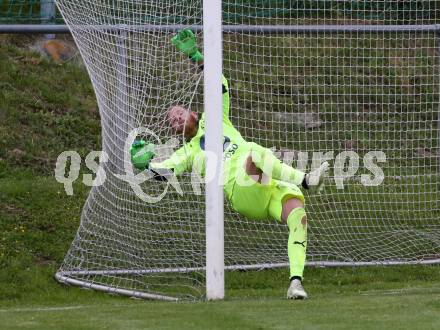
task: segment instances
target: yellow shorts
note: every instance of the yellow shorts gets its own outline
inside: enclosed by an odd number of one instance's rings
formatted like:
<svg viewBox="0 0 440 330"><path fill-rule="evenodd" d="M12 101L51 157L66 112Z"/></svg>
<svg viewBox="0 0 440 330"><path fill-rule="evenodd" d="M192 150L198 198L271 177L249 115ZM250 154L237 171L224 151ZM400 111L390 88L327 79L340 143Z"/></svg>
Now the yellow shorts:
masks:
<svg viewBox="0 0 440 330"><path fill-rule="evenodd" d="M299 187L293 184L272 180L270 184L264 185L256 182L250 186L241 186L237 183L233 188L232 194L230 201L234 210L248 218L258 220L272 218L278 221L281 221L282 204L289 198L299 198L304 204L305 202L304 196Z"/></svg>

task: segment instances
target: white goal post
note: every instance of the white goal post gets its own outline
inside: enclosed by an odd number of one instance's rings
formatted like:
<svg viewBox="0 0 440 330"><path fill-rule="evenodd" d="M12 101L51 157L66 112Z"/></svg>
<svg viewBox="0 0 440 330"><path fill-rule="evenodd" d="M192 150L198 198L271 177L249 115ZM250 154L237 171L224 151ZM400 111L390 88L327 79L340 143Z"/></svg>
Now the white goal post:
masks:
<svg viewBox="0 0 440 330"><path fill-rule="evenodd" d="M221 0L203 0L203 18L204 50L204 110L206 114L206 131L211 133L206 135L206 151L213 153L216 157L208 157L206 168L206 178L214 178L206 183L206 298L211 300L224 298L224 233L223 186L219 183L222 171L223 138L222 117L222 92L220 87L222 83L222 11Z"/></svg>
<svg viewBox="0 0 440 330"><path fill-rule="evenodd" d="M206 177L212 178L206 186L199 176L188 173L179 177L177 183L158 182L150 178L138 184L143 194L140 198L130 180L125 180L126 169L131 167L127 147L131 142L133 129L144 128L142 135L173 151L185 143L183 136L174 134L167 120L167 109L176 104L206 115L206 149L222 158L221 77L222 71L230 82L231 103L230 120L246 140L271 148L286 163L308 171L313 165L313 159L327 157L332 165L331 177L322 195L305 194L309 223L308 266L431 264L440 262L440 41L440 7L405 6L394 0L374 0L361 9L358 1L230 0L143 0L57 0L57 4L78 46L94 87L102 122L102 148L109 160L101 165L107 174L103 185L93 187L84 206L78 231L56 276L59 282L140 298L169 300L220 299L224 298L224 271L287 267L287 227L270 219L264 221L244 218L223 201L223 189L218 183L222 162L208 163ZM205 57L204 72L200 73L170 42L175 33L187 26L193 30ZM385 159L369 158L372 151L385 154ZM154 204L146 196L163 197ZM353 164L359 165L356 172L350 173ZM386 2L389 6L385 14L382 7ZM379 176L371 171L380 167Z"/></svg>

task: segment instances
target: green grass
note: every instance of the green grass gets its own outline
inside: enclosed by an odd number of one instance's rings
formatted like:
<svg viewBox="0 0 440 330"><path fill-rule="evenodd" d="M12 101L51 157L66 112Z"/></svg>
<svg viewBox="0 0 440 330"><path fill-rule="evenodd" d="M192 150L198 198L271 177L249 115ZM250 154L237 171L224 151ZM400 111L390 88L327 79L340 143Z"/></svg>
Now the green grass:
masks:
<svg viewBox="0 0 440 330"><path fill-rule="evenodd" d="M62 285L54 280L53 275L61 264L78 227L82 207L89 191L80 181L74 183L74 196L66 196L62 185L55 181L53 171L57 155L63 150L77 150L83 157L91 150L100 150L100 122L94 94L85 69L69 63L58 65L12 43L5 42L0 45L0 230L0 322L2 329L120 329L283 329L302 328L325 329L373 329L394 327L398 329L435 329L440 327L440 305L439 266L362 267L350 268L306 268L305 284L311 299L307 301L288 301L284 299L287 283L287 269L244 272L226 272L226 301L203 303L167 303L135 300ZM328 77L341 77L341 72L329 70L338 57L343 58L344 49L339 50L340 54L319 53L319 49L330 41L326 40L314 45L308 40L282 40L282 42L301 42L305 53L297 58L299 66L287 75L293 80L273 87L281 94L297 93L296 107L287 110L281 95L276 100L277 111L302 111L308 107L312 109L318 104L328 103L321 114L328 119L340 119L334 107L340 97L345 98L351 93L349 81L339 81L339 86L321 87L312 77L318 71L310 71L303 82L298 80L303 67L319 68L319 58L326 60L320 65L330 71L321 74ZM436 205L438 190L433 184L425 190L423 205L431 207L427 210L410 211L408 200L390 190L371 199L372 204L382 198L393 196L395 212L370 209L356 200L356 192L361 192L357 186L350 186L348 193L333 191L332 205L326 197L310 198L311 203L324 202L325 207L316 211L319 220L323 211L335 218L331 221L316 222L315 226L366 224L362 219L343 219L343 212L356 212L367 217L383 217L401 226L423 227L424 220L435 226L440 211ZM422 121L434 121L434 110L420 111L409 100L414 86L413 82L405 83L408 64L404 63L389 75L398 86L407 85L411 88L396 90L402 97L395 99L394 107L406 107L419 122L420 131L411 134L412 126L401 127L398 120L405 114L395 114L394 123L375 123L365 128L365 122L357 122L357 139L362 140L376 136L378 141L387 141L392 149L400 142L400 135L390 133L403 129L407 132L404 138L416 142L406 146L404 152L410 152L421 143L432 149L438 148L438 142L426 133L434 128L420 126ZM426 80L426 103L437 110L437 83L425 71L428 64L438 68L429 55L431 39L422 48L426 51L419 56L416 75ZM252 92L245 89L235 95L240 101L235 106L242 124L252 116ZM398 158L403 155L398 149L388 173L401 174L399 167L415 163L434 168L435 160L417 159L408 162ZM261 137L267 141L277 140L277 133L294 129L272 123ZM270 71L258 75L258 63L254 63L248 77L251 82L261 78L270 86ZM324 139L327 133L320 131L303 132L302 141ZM332 140L333 146L340 147L339 141L348 138L348 127L341 125L339 135ZM366 93L361 104L377 103L373 93ZM234 77L236 87L247 82L236 73ZM366 48L373 47L365 40L363 57L373 56ZM277 64L283 65L282 50L278 50ZM380 114L369 108L371 119ZM254 118L258 127L266 118ZM374 76L371 81L363 81L363 85L374 85ZM243 127L245 133L252 137L255 133ZM374 66L385 68L389 65L384 62ZM365 62L365 72L374 64ZM305 88L296 92L290 86ZM294 148L312 147L307 143ZM386 97L378 102L391 103ZM182 209L182 216L191 210ZM340 248L329 243L328 248ZM420 220L413 222L409 215ZM366 75L359 72L359 80ZM301 99L305 95L313 95L307 99ZM373 147L365 143L365 150ZM88 172L83 163L82 172ZM256 50L249 48L249 55ZM372 127L376 134L370 135ZM414 55L408 51L408 58ZM269 89L263 93L272 94Z"/></svg>
<svg viewBox="0 0 440 330"><path fill-rule="evenodd" d="M435 329L439 327L438 313L440 304L436 296L439 292L428 290L413 290L406 292L377 292L370 295L335 295L323 294L308 302L291 302L279 299L268 299L228 301L213 303L175 305L163 303L152 303L127 301L108 301L93 305L86 301L82 303L77 302L56 308L33 307L21 309L0 310L0 319L4 327L10 329L179 329L290 329L294 328L309 329L387 329L391 328L404 329Z"/></svg>
<svg viewBox="0 0 440 330"><path fill-rule="evenodd" d="M0 102L1 106L0 119L0 158L9 167L19 166L35 173L51 174L53 170L56 158L64 150L76 150L84 157L89 151L99 149L100 133L100 127L98 111L95 96L86 72L83 68L71 64L57 65L41 57L37 54L17 47L13 44L4 42L0 49Z"/></svg>
<svg viewBox="0 0 440 330"><path fill-rule="evenodd" d="M285 289L284 271L270 271L227 274L228 299L221 302L197 303L170 303L135 300L59 285L50 277L52 269L28 271L30 275L27 280L40 284L27 287L28 292L22 299L0 302L0 321L4 329L168 329L291 329L295 327L307 329L374 329L395 327L399 329L435 329L439 327L440 291L437 281L440 271L439 266L431 267L417 266L413 267L331 268L309 268L307 278L308 288L311 298L306 301L289 301L284 299Z"/></svg>

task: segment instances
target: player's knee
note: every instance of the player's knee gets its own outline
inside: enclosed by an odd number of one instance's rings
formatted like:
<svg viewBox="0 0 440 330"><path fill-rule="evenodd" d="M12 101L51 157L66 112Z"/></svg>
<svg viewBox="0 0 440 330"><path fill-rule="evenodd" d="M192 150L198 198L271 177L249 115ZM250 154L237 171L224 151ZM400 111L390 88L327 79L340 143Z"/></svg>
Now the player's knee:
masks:
<svg viewBox="0 0 440 330"><path fill-rule="evenodd" d="M287 219L292 211L298 208L302 208L305 206L304 205L303 201L297 198L290 198L283 202L281 219L283 222L287 222ZM302 222L307 223L307 219L305 215L301 221Z"/></svg>
<svg viewBox="0 0 440 330"><path fill-rule="evenodd" d="M301 224L304 228L305 227L307 226L307 217L305 214L301 219Z"/></svg>

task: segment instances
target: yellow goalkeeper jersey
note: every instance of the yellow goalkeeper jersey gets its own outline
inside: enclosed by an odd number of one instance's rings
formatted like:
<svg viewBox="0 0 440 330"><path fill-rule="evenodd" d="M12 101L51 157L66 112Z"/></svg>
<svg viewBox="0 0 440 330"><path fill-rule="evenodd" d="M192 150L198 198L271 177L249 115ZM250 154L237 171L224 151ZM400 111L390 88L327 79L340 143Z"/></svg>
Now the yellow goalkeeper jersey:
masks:
<svg viewBox="0 0 440 330"><path fill-rule="evenodd" d="M243 156L250 153L250 146L232 124L229 118L230 102L229 85L226 78L222 75L222 96L223 106L222 110L223 114L222 118L223 122L223 157L224 189L228 198L231 198L234 185L237 177L238 171L243 171ZM163 168L172 170L176 176L189 171L196 170L203 178L205 175L206 157L204 152L205 148L205 113L203 113L199 122L197 134L187 143L176 151L167 159L161 162L153 162L149 165L152 170Z"/></svg>

